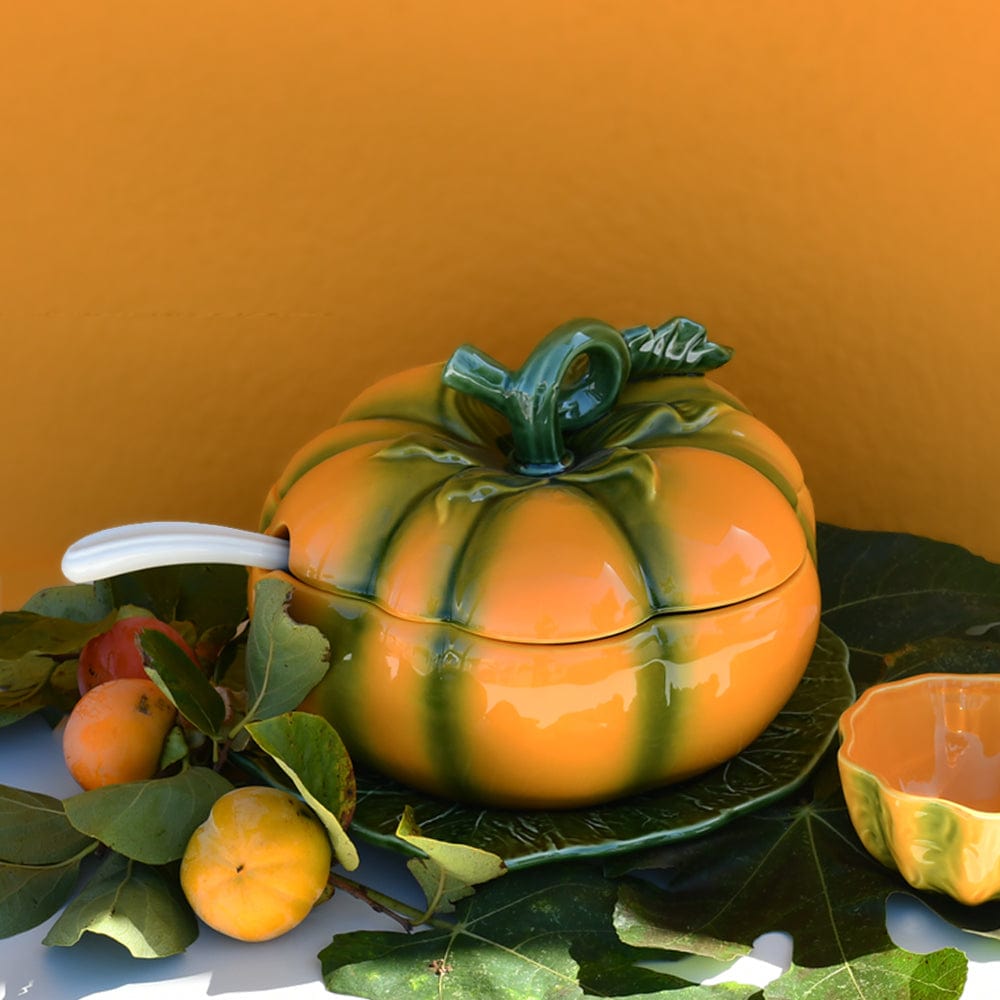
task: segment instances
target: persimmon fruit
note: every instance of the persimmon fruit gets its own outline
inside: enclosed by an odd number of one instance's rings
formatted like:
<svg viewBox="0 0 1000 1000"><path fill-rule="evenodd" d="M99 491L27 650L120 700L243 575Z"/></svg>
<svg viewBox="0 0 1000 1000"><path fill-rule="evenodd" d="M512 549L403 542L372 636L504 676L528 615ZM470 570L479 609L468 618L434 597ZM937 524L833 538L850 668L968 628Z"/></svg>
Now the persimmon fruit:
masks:
<svg viewBox="0 0 1000 1000"><path fill-rule="evenodd" d="M84 645L79 655L77 676L80 693L84 694L91 689L112 679L119 678L147 678L143 653L140 642L142 633L147 630L154 630L164 634L181 648L194 663L198 664L197 656L180 634L171 626L153 617L136 616L120 619L110 629L91 639Z"/></svg>
<svg viewBox="0 0 1000 1000"><path fill-rule="evenodd" d="M150 678L113 678L88 691L75 705L68 718L63 734L63 748L66 764L74 779L86 790L133 781L149 779L157 772L164 743L176 717L176 709Z"/></svg>
<svg viewBox="0 0 1000 1000"><path fill-rule="evenodd" d="M264 786L245 786L224 794L216 801L207 820L195 830L184 853L180 870L181 886L190 905L203 922L222 934L244 941L263 941L278 937L300 924L325 892L332 860L332 850L328 835L313 811L302 801L288 792Z"/></svg>

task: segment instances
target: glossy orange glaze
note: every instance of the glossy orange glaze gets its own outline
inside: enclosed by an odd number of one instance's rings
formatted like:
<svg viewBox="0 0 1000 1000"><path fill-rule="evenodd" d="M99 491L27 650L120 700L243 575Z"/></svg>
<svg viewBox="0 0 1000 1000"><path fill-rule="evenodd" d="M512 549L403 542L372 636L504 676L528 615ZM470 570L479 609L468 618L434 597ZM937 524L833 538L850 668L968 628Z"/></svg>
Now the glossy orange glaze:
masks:
<svg viewBox="0 0 1000 1000"><path fill-rule="evenodd" d="M268 530L290 536L290 570L299 579L319 587L370 596L392 614L425 621L450 620L481 634L512 641L575 642L622 632L653 616L657 607L698 610L746 599L777 587L799 568L806 548L800 516L773 483L744 462L721 452L681 446L652 448L647 453L654 496L638 525L651 565L644 573L628 538L611 513L572 481L555 478L496 497L487 523L479 497L443 498L456 467L436 461L413 462L403 471L398 460L380 457L386 442L378 439L335 453L308 470L287 489ZM443 608L440 595L453 590L451 604ZM384 533L389 539L381 549L374 540ZM405 517L405 530L389 531ZM650 590L650 572L655 574L656 592Z"/></svg>
<svg viewBox="0 0 1000 1000"><path fill-rule="evenodd" d="M730 594L735 602L773 590L801 566L804 553L803 535L794 511L773 484L749 466L726 454L697 448L679 446L649 450L658 469L661 519L659 526L684 571L675 600L682 608L693 610L720 607L720 595Z"/></svg>
<svg viewBox="0 0 1000 1000"><path fill-rule="evenodd" d="M726 391L701 375L653 377L625 383L613 406L565 436L566 468L529 475L510 452L512 424L478 399L442 385L442 365L401 372L367 389L348 407L339 424L298 451L268 497L261 528L289 538L293 616L318 626L332 639L333 667L306 704L330 718L354 755L405 782L450 797L503 805L550 808L598 802L696 774L738 753L764 729L794 690L808 662L820 620L813 506L798 463L783 441Z"/></svg>
<svg viewBox="0 0 1000 1000"><path fill-rule="evenodd" d="M553 484L552 488L528 490L501 507L490 530L473 534L460 562L455 581L457 620L471 631L487 636L545 643L561 642L612 634L628 629L647 615L647 588L620 529L584 496ZM401 551L389 550L384 581L391 586L402 569L411 579L419 617L438 618L433 577L420 579L421 566L405 567L409 554L401 545ZM428 538L448 533L427 531Z"/></svg>
<svg viewBox="0 0 1000 1000"><path fill-rule="evenodd" d="M869 688L840 719L841 744L838 761L851 819L865 847L885 865L896 868L913 887L944 892L965 903L974 905L1000 896L1000 707L1000 675L929 674Z"/></svg>
<svg viewBox="0 0 1000 1000"><path fill-rule="evenodd" d="M770 593L719 611L663 616L620 635L587 643L547 645L501 642L444 625L432 626L390 616L369 603L296 584L291 611L297 619L314 623L333 639L332 669L302 707L327 716L340 732L352 754L407 783L444 796L514 807L560 808L598 802L691 776L734 756L764 730L798 684L811 653L819 621L819 594L811 564L805 564L789 581Z"/></svg>

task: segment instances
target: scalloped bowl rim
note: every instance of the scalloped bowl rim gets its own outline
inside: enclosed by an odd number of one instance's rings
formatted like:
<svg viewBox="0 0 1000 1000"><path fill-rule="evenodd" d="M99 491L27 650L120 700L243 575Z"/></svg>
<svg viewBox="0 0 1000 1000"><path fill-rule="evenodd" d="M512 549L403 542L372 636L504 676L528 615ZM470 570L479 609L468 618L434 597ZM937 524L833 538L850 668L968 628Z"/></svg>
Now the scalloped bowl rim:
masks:
<svg viewBox="0 0 1000 1000"><path fill-rule="evenodd" d="M841 742L837 755L839 763L871 777L881 790L903 801L931 803L939 803L981 820L1000 822L1000 807L994 810L979 809L946 796L908 791L889 781L877 771L860 763L850 755L853 748L858 718L886 708L878 703L890 699L907 688L933 687L943 685L956 687L985 686L996 689L996 698L1000 701L1000 673L964 674L939 672L919 674L915 676L873 685L865 690L841 715L838 725L838 731Z"/></svg>

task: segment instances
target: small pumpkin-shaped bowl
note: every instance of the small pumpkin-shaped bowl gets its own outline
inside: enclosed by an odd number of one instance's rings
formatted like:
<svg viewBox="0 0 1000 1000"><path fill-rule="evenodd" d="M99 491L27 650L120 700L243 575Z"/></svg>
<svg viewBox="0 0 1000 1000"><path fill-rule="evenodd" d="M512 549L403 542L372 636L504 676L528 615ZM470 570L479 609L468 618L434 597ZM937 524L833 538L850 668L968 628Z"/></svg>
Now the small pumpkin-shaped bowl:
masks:
<svg viewBox="0 0 1000 1000"><path fill-rule="evenodd" d="M896 869L913 888L942 892L965 904L975 905L1000 897L1000 675L927 674L870 687L841 717L838 764L850 818L865 848L884 865Z"/></svg>
<svg viewBox="0 0 1000 1000"><path fill-rule="evenodd" d="M703 328L686 320L620 332L596 320L580 320L555 329L514 373L470 346L459 349L448 363L404 371L369 388L349 406L338 423L296 453L268 496L261 530L289 540L288 582L293 617L318 626L332 641L331 669L304 706L331 719L356 758L412 786L449 798L507 807L560 808L601 802L696 775L737 754L765 729L799 684L814 644L820 616L813 509L798 463L781 439L703 372L727 360L729 351L705 340Z"/></svg>

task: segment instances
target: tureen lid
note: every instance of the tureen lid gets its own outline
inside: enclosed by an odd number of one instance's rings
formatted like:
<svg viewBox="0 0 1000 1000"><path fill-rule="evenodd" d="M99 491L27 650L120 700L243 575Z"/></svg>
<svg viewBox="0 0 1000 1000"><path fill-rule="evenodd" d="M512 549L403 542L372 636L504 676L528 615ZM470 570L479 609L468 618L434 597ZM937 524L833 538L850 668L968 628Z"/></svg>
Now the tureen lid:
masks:
<svg viewBox="0 0 1000 1000"><path fill-rule="evenodd" d="M271 492L261 523L267 533L289 537L292 576L313 587L374 602L391 615L427 622L447 621L478 634L511 641L551 643L585 641L623 632L659 615L725 607L769 592L791 577L809 555L813 531L812 510L798 464L785 444L704 373L728 360L730 351L708 341L702 326L680 318L657 328L641 327L621 332L596 320L576 320L554 330L515 373L473 348L461 347L448 362L401 372L370 387L347 408L339 423L298 451Z"/></svg>

